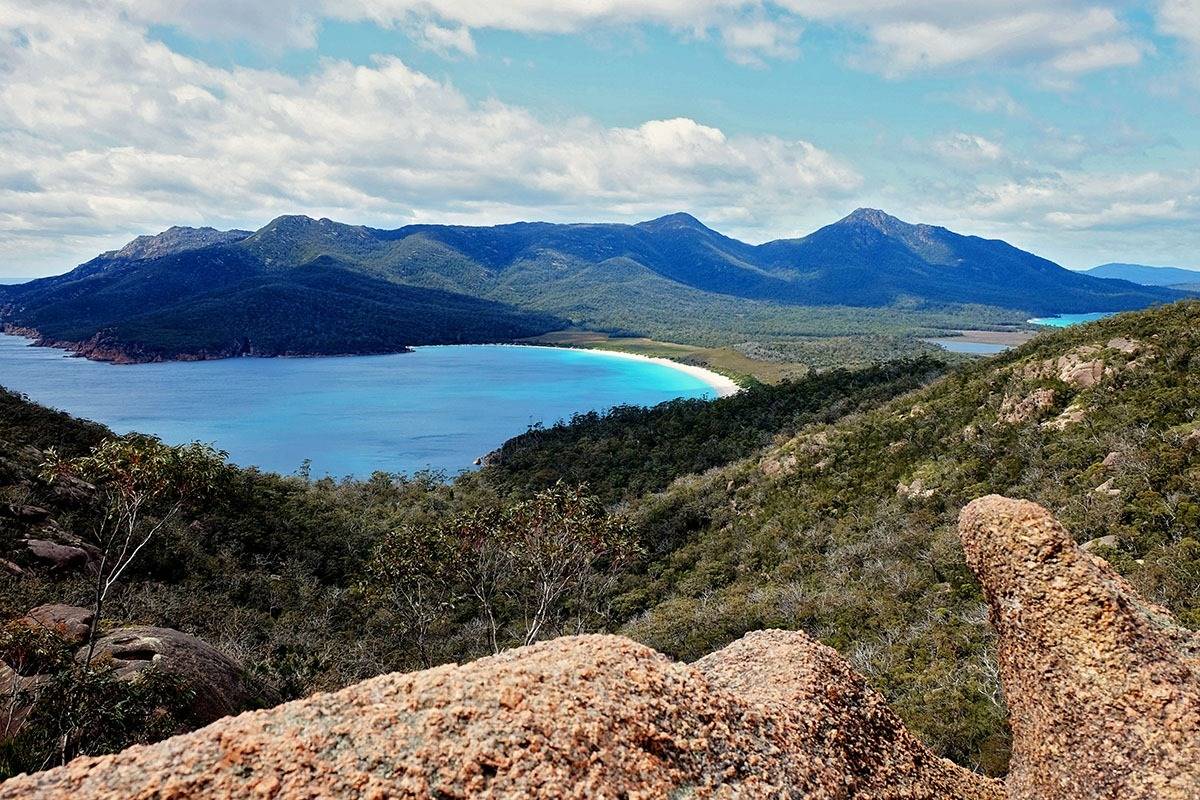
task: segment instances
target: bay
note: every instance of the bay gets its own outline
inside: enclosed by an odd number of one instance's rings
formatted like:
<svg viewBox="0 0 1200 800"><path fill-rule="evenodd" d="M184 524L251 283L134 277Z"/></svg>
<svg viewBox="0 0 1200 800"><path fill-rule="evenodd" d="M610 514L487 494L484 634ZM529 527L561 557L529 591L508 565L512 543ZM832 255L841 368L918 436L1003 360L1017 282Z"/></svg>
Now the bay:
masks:
<svg viewBox="0 0 1200 800"><path fill-rule="evenodd" d="M364 477L377 470L410 473L427 468L455 474L533 424L549 425L576 412L606 409L618 404L653 405L676 397L713 397L714 388L700 377L659 363L585 350L494 345L420 347L408 354L317 358L233 359L115 366L66 356L61 351L30 346L26 339L0 335L0 386L28 395L34 401L105 424L118 433L137 431L156 435L171 443L205 441L229 452L233 463L284 473L294 472L309 458L313 475Z"/></svg>

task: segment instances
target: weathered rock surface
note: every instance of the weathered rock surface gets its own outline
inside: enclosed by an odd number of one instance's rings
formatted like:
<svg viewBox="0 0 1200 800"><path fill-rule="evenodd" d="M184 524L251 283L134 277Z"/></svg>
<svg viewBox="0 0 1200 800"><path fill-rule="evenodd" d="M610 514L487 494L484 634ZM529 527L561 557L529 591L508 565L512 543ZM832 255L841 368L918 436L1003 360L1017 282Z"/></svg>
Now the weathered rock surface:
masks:
<svg viewBox="0 0 1200 800"><path fill-rule="evenodd" d="M777 719L791 718L804 731L800 739L805 753L823 772L822 787L844 786L845 797L890 797L1003 798L1001 785L933 755L909 732L883 699L836 651L799 633L772 630L751 633L721 650L695 662L694 667L721 688L746 701L766 707Z"/></svg>
<svg viewBox="0 0 1200 800"><path fill-rule="evenodd" d="M630 640L612 636L567 637L463 665L379 677L347 689L220 721L194 733L100 758L82 758L50 771L0 784L0 800L55 798L312 798L623 797L627 798L784 797L823 799L1103 800L1182 800L1200 795L1200 636L1175 624L1166 610L1144 601L1106 563L1078 547L1051 514L1035 504L993 496L976 501L962 511L960 532L967 561L980 580L999 636L999 666L1011 714L1013 745L1010 776L1003 785L932 755L909 733L882 700L835 652L798 632L755 632L692 665L680 664Z"/></svg>
<svg viewBox="0 0 1200 800"><path fill-rule="evenodd" d="M1077 402L1071 404L1059 415L1052 420L1042 423L1042 427L1048 429L1061 431L1072 425L1076 424L1084 420L1087 415L1087 408Z"/></svg>
<svg viewBox="0 0 1200 800"><path fill-rule="evenodd" d="M30 538L25 539L23 543L31 556L55 571L62 572L67 572L86 569L91 561L89 554L84 548L43 539Z"/></svg>
<svg viewBox="0 0 1200 800"><path fill-rule="evenodd" d="M924 478L918 476L906 483L902 481L898 483L896 492L899 497L906 499L926 499L932 497L937 493L935 488L926 486Z"/></svg>
<svg viewBox="0 0 1200 800"><path fill-rule="evenodd" d="M21 504L10 504L6 506L0 506L0 516L6 516L21 522L40 522L49 518L50 513L47 509L36 506Z"/></svg>
<svg viewBox="0 0 1200 800"><path fill-rule="evenodd" d="M1119 538L1115 535L1110 534L1095 538L1081 544L1080 546L1084 551L1092 552L1099 548L1107 548L1116 549L1119 545Z"/></svg>
<svg viewBox="0 0 1200 800"><path fill-rule="evenodd" d="M86 641L95 615L90 609L62 604L48 604L32 608L20 622L31 628L38 628L47 630L68 644L78 645Z"/></svg>
<svg viewBox="0 0 1200 800"><path fill-rule="evenodd" d="M961 513L960 532L968 563L978 576L990 605L992 622L998 630L1000 672L1010 711L1014 745L1007 787L1012 800L1060 800L1090 798L1179 800L1200 797L1200 637L1177 625L1164 608L1146 602L1105 562L1080 549L1050 513L1033 503L993 496L974 501Z"/></svg>
<svg viewBox="0 0 1200 800"><path fill-rule="evenodd" d="M468 664L376 678L344 690L221 721L194 733L107 757L79 759L62 768L0 784L0 798L104 798L529 797L663 797L944 798L1001 799L1001 785L934 757L904 731L896 718L835 653L798 633L769 632L753 635L689 667L619 636L584 636L559 639Z"/></svg>
<svg viewBox="0 0 1200 800"><path fill-rule="evenodd" d="M184 714L195 724L205 724L226 716L279 703L279 698L272 690L253 678L238 664L202 640L172 629L148 627L128 627L102 633L92 653L93 664L102 662L113 667L117 676L125 681L136 681L149 670L174 678L187 693L170 712ZM82 663L88 656L87 642L94 616L90 609L62 604L47 604L33 609L12 623L45 632L58 639ZM14 661L8 664L0 662L0 739L17 734L49 676L30 673L35 669Z"/></svg>
<svg viewBox="0 0 1200 800"><path fill-rule="evenodd" d="M1003 398L998 414L998 422L1002 424L1020 424L1039 417L1054 405L1056 398L1054 390L1046 388L1041 388L1033 391L1026 395L1008 395Z"/></svg>
<svg viewBox="0 0 1200 800"><path fill-rule="evenodd" d="M93 659L110 659L119 677L131 679L152 668L164 674L178 678L194 693L189 709L194 718L201 722L209 722L244 710L278 702L278 698L264 695L264 689L249 677L239 665L201 639L172 629L152 627L127 627L115 631L97 639ZM87 658L86 648L80 650L77 659Z"/></svg>
<svg viewBox="0 0 1200 800"><path fill-rule="evenodd" d="M29 693L35 689L45 679L40 676L23 676L4 663L0 663L0 740L16 735L20 731L32 708L27 699Z"/></svg>

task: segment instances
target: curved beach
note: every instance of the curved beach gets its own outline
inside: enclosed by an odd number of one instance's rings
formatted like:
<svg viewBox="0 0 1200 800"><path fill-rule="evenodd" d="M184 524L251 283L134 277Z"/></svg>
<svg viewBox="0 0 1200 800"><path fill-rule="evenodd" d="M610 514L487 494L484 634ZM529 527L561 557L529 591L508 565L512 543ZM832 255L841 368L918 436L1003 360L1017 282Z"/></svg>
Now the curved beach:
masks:
<svg viewBox="0 0 1200 800"><path fill-rule="evenodd" d="M515 347L556 350L566 349L630 360L636 360L653 363L683 372L697 378L710 386L718 397L727 397L742 391L742 387L728 377L714 371L698 366L685 364L667 358L641 355L624 351L568 345L517 344L457 345L452 346L473 347Z"/></svg>
<svg viewBox="0 0 1200 800"><path fill-rule="evenodd" d="M684 372L703 381L712 387L718 397L725 397L741 392L741 387L729 378L713 371L699 366L685 364L662 357L654 357L614 350L595 348L574 348L590 352L619 358L640 360L654 363Z"/></svg>

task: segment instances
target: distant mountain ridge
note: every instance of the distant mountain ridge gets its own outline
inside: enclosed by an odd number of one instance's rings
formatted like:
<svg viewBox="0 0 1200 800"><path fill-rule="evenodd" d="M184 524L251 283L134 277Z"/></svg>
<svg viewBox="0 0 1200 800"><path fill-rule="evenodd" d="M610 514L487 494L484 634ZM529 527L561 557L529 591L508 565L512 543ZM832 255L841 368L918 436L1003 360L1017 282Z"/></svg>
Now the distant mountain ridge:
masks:
<svg viewBox="0 0 1200 800"><path fill-rule="evenodd" d="M445 341L508 341L572 324L613 329L615 319L634 332L680 307L734 315L787 316L787 308L918 309L970 303L1033 314L1126 310L1179 299L1181 293L1081 275L1001 241L957 234L941 227L906 223L877 209L862 209L805 237L751 245L723 235L683 212L636 224L515 223L490 227L415 225L388 231L296 215L278 217L256 232L175 228L99 256L64 275L0 289L0 322L53 343L103 342L84 353L99 358L107 350L137 352L136 359L256 354L370 352Z"/></svg>
<svg viewBox="0 0 1200 800"><path fill-rule="evenodd" d="M219 244L225 244L235 242L252 235L252 231L236 230L221 231L210 227L193 228L177 226L173 226L165 231L156 235L145 235L137 237L119 250L106 252L103 256L115 259L139 260L158 257Z"/></svg>
<svg viewBox="0 0 1200 800"><path fill-rule="evenodd" d="M1125 263L1106 263L1081 272L1092 277L1120 279L1147 286L1162 286L1167 287L1200 283L1200 270L1172 267L1159 267Z"/></svg>

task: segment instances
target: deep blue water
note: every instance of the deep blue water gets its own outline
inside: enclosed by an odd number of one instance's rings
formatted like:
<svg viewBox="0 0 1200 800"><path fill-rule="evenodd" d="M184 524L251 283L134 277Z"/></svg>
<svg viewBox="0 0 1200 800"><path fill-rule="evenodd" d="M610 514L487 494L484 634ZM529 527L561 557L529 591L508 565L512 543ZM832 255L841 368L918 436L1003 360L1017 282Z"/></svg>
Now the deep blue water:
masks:
<svg viewBox="0 0 1200 800"><path fill-rule="evenodd" d="M999 353L1008 349L1009 345L965 341L957 337L948 337L946 338L929 338L922 340L930 343L935 344L950 352L983 355L987 355Z"/></svg>
<svg viewBox="0 0 1200 800"><path fill-rule="evenodd" d="M1028 320L1029 323L1046 326L1062 328L1106 318L1118 312L1094 312L1081 314L1061 314L1044 318L1035 318Z"/></svg>
<svg viewBox="0 0 1200 800"><path fill-rule="evenodd" d="M286 473L294 472L305 459L311 459L313 475L365 476L376 470L409 473L429 467L454 474L535 422L549 425L578 411L600 410L624 403L651 405L677 397L713 396L712 388L698 378L664 365L582 350L502 346L423 347L410 354L294 359L231 359L207 362L113 365L66 357L59 350L31 347L26 339L0 335L0 385L72 414L102 422L118 432L141 431L177 444L198 439L228 451L233 463Z"/></svg>

